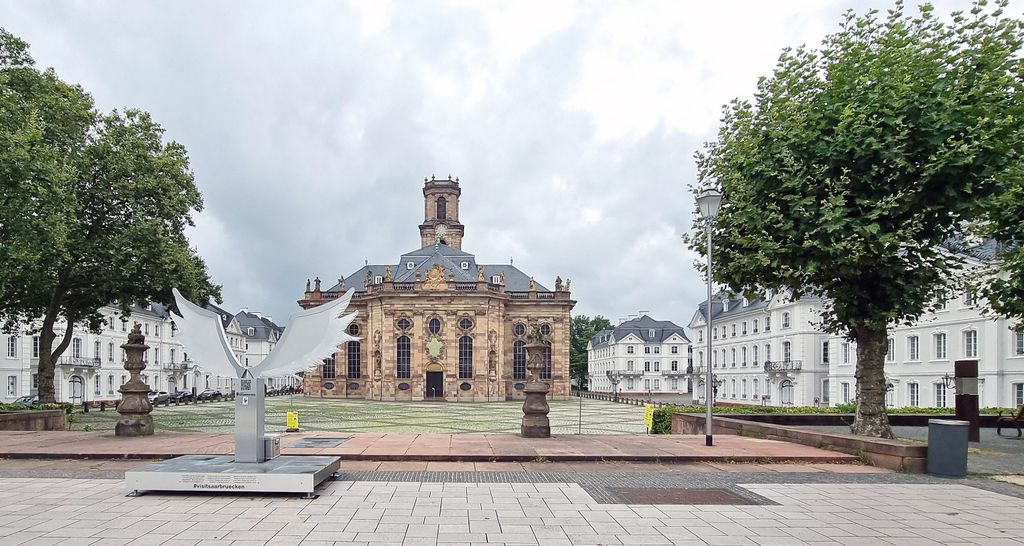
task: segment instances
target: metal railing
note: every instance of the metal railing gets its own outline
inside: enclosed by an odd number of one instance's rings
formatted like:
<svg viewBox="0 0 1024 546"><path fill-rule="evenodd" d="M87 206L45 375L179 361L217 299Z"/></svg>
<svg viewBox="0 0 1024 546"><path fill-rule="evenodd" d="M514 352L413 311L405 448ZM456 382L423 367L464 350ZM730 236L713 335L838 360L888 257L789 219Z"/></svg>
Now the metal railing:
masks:
<svg viewBox="0 0 1024 546"><path fill-rule="evenodd" d="M163 369L168 370L178 370L183 371L188 369L193 366L193 362L186 361L184 362L166 362L162 364Z"/></svg>
<svg viewBox="0 0 1024 546"><path fill-rule="evenodd" d="M764 363L764 370L767 372L798 371L802 370L802 361L797 360L775 362L769 361Z"/></svg>
<svg viewBox="0 0 1024 546"><path fill-rule="evenodd" d="M66 356L62 356L59 361L59 365L64 366L93 367L101 367L101 358Z"/></svg>

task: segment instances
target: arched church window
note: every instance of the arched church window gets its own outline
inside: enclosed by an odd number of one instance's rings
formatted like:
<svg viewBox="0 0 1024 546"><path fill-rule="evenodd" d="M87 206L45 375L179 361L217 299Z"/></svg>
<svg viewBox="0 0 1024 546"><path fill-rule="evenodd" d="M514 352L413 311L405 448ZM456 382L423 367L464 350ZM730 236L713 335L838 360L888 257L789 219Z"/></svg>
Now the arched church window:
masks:
<svg viewBox="0 0 1024 546"><path fill-rule="evenodd" d="M525 342L520 340L513 342L513 379L526 379L526 375L527 371L526 366L526 359Z"/></svg>
<svg viewBox="0 0 1024 546"><path fill-rule="evenodd" d="M436 218L440 220L446 219L446 199L443 197L439 197L436 202Z"/></svg>
<svg viewBox="0 0 1024 546"><path fill-rule="evenodd" d="M400 336L396 341L396 377L400 379L407 379L411 377L411 345L410 338L406 336Z"/></svg>
<svg viewBox="0 0 1024 546"><path fill-rule="evenodd" d="M360 353L361 343L358 341L349 341L347 345L347 377L353 379L358 379L361 374L361 368Z"/></svg>
<svg viewBox="0 0 1024 546"><path fill-rule="evenodd" d="M551 347L546 347L544 351L544 358L543 367L540 374L540 380L550 380L552 376L552 352Z"/></svg>
<svg viewBox="0 0 1024 546"><path fill-rule="evenodd" d="M459 340L459 379L471 379L473 375L473 339L469 336L462 336Z"/></svg>

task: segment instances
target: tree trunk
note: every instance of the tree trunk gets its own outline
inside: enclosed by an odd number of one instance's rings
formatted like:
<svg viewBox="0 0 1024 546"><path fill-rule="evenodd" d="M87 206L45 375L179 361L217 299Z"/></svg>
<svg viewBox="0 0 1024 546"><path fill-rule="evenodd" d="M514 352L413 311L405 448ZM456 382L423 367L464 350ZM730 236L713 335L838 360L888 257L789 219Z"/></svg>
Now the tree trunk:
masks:
<svg viewBox="0 0 1024 546"><path fill-rule="evenodd" d="M38 387L37 391L40 403L55 403L55 365L70 343L73 330L73 321L69 320L63 337L55 350L53 344L57 336L53 329L57 317L55 312L48 313L44 318L40 333L38 375Z"/></svg>
<svg viewBox="0 0 1024 546"><path fill-rule="evenodd" d="M886 328L860 327L852 330L857 349L856 385L857 399L857 408L855 418L851 429L854 434L883 438L894 438L886 412L886 383L884 371L884 363L887 350L887 332Z"/></svg>

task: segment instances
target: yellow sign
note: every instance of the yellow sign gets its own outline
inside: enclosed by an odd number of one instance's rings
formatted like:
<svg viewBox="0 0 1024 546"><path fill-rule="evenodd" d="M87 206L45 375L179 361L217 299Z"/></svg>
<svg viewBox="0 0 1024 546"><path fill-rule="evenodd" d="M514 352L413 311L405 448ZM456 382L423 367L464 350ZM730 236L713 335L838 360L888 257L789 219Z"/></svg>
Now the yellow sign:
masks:
<svg viewBox="0 0 1024 546"><path fill-rule="evenodd" d="M645 404L645 408L644 423L649 432L653 425L653 405L649 403Z"/></svg>
<svg viewBox="0 0 1024 546"><path fill-rule="evenodd" d="M287 411L286 414L286 425L287 431L299 431L299 426L298 413L294 411Z"/></svg>

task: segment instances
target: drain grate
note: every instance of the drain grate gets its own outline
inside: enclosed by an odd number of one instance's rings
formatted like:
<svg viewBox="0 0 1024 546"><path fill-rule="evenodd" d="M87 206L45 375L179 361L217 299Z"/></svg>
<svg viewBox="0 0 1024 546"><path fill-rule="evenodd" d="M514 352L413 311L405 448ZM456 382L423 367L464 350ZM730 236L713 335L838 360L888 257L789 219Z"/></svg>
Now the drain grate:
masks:
<svg viewBox="0 0 1024 546"><path fill-rule="evenodd" d="M330 448L337 447L352 437L339 437L335 438L315 437L310 437L297 440L288 445L289 448Z"/></svg>
<svg viewBox="0 0 1024 546"><path fill-rule="evenodd" d="M744 496L730 489L714 488L609 488L629 504L664 504L687 505L752 505L775 504L770 500L751 494L751 497Z"/></svg>

